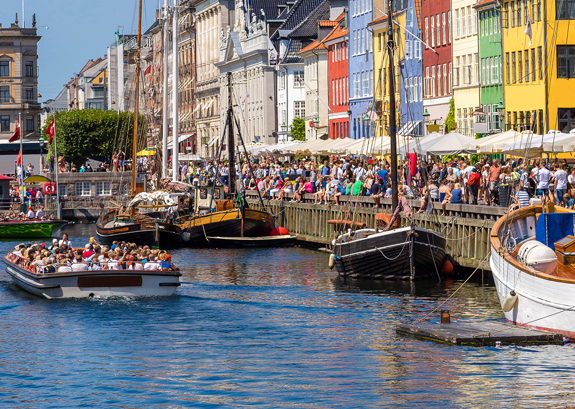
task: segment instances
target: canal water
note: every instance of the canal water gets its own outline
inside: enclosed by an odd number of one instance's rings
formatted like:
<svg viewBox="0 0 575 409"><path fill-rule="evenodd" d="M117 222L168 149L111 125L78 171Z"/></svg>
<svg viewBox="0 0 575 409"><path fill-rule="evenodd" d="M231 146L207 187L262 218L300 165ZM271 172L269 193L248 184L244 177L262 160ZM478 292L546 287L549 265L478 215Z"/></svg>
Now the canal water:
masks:
<svg viewBox="0 0 575 409"><path fill-rule="evenodd" d="M110 408L259 407L280 408L464 407L468 408L565 406L572 405L575 375L572 363L575 350L569 346L542 346L489 348L457 347L421 341L396 335L394 326L421 318L460 286L461 281L410 283L343 282L327 266L327 254L298 248L261 250L177 250L173 258L183 271L183 285L169 298L120 298L77 300L45 300L26 294L14 286L2 267L0 274L0 407L39 408L105 407ZM469 283L446 304L454 320L503 320L493 283L479 275L477 281ZM76 247L84 244L95 232L93 226L77 225L66 229ZM15 241L2 241L0 250L4 253L13 248Z"/></svg>

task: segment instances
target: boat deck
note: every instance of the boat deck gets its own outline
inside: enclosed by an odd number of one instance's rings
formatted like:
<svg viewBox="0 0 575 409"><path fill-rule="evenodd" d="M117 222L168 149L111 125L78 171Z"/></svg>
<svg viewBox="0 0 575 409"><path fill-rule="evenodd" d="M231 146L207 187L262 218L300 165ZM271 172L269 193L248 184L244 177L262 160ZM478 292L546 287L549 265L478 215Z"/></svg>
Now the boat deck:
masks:
<svg viewBox="0 0 575 409"><path fill-rule="evenodd" d="M557 277L566 279L575 280L575 267L572 265L568 265L561 263L558 259L558 263L557 271L552 275ZM530 241L535 239L529 239L531 240L526 240L519 244L516 249L511 255L515 258L519 252L521 247Z"/></svg>

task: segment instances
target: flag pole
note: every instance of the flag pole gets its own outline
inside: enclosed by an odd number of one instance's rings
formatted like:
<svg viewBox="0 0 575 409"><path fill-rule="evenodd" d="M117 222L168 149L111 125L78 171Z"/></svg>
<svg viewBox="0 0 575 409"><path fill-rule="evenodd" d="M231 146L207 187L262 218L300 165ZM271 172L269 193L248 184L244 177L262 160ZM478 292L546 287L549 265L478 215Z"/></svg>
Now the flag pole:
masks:
<svg viewBox="0 0 575 409"><path fill-rule="evenodd" d="M20 111L19 116L18 122L20 141L20 162L21 176L20 182L21 190L22 202L21 200L22 205L25 205L25 194L23 180L24 180L23 151L23 136L21 122L21 113Z"/></svg>
<svg viewBox="0 0 575 409"><path fill-rule="evenodd" d="M56 123L55 119L56 117L56 113L54 113L54 123L53 127L54 133L54 139L55 157L55 161L56 183L56 198L57 202L56 207L57 215L57 219L61 219L61 214L60 203L58 178L59 168L59 161L57 153L57 149L56 128Z"/></svg>

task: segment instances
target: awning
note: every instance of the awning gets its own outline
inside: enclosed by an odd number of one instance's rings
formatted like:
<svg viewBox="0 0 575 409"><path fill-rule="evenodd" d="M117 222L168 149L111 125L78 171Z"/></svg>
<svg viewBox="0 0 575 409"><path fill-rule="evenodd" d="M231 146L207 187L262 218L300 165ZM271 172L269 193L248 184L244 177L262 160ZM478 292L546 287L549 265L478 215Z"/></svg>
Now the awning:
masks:
<svg viewBox="0 0 575 409"><path fill-rule="evenodd" d="M41 183L50 182L50 179L44 176L40 175L32 175L24 180L24 183Z"/></svg>
<svg viewBox="0 0 575 409"><path fill-rule="evenodd" d="M184 134L179 136L178 141L178 143L182 143L183 142L192 136L195 135L195 131L194 133ZM173 141L168 144L168 149L172 149L173 147Z"/></svg>
<svg viewBox="0 0 575 409"><path fill-rule="evenodd" d="M137 156L148 156L153 155L156 153L156 149L154 148L147 148L142 150L137 153Z"/></svg>

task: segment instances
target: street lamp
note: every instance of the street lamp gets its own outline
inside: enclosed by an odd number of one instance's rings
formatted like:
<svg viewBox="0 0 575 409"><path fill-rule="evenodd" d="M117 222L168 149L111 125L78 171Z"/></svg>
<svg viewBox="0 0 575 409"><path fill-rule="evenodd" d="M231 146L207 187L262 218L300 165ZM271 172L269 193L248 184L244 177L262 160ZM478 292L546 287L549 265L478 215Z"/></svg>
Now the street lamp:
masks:
<svg viewBox="0 0 575 409"><path fill-rule="evenodd" d="M427 125L429 121L430 115L426 107L423 114L422 114L424 126L424 136L427 136Z"/></svg>
<svg viewBox="0 0 575 409"><path fill-rule="evenodd" d="M43 151L45 142L45 139L41 136L38 140L40 148L41 160L41 162L44 168L45 163L44 165Z"/></svg>
<svg viewBox="0 0 575 409"><path fill-rule="evenodd" d="M505 124L505 107L501 98L500 101L496 108L498 113L500 124L499 123L501 130L501 123Z"/></svg>
<svg viewBox="0 0 575 409"><path fill-rule="evenodd" d="M316 141L318 137L319 120L317 116L316 116L313 121L313 126L315 129L316 137Z"/></svg>

